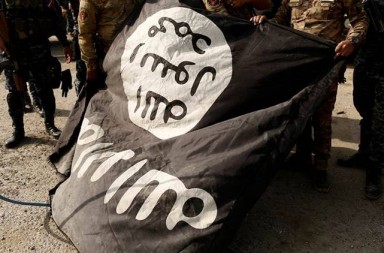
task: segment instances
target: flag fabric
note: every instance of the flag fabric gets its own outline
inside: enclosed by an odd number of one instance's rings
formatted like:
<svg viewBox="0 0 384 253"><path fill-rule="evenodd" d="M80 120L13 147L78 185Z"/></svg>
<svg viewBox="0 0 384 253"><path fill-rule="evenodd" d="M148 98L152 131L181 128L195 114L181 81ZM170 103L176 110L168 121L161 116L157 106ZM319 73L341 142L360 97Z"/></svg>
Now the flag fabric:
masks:
<svg viewBox="0 0 384 253"><path fill-rule="evenodd" d="M230 241L247 212L254 204L268 185L280 164L289 152L313 111L321 101L330 83L338 77L342 63L334 60L334 44L316 37L270 23L255 26L247 21L211 13L173 0L152 0L145 3L137 14L132 16L114 41L104 61L107 88L99 91L92 96L85 96L76 103L54 153L49 158L58 171L68 176L58 187L52 199L52 211L55 222L81 252L168 252L221 252Z"/></svg>

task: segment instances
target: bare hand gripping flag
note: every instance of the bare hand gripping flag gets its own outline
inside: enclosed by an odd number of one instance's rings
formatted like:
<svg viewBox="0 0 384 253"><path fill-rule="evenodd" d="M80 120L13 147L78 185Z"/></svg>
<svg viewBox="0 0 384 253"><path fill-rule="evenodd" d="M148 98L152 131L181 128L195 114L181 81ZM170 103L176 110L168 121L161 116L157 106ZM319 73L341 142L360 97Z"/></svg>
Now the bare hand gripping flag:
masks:
<svg viewBox="0 0 384 253"><path fill-rule="evenodd" d="M70 117L54 153L50 158L57 170L69 176L57 189L52 201L53 219L81 252L128 252L132 253L159 252L163 253L184 252L221 252L248 211L257 200L271 180L281 162L290 150L312 112L321 101L330 82L337 79L341 63L334 62L334 45L318 38L269 23L255 26L246 21L209 13L172 0L146 1L134 19L130 19L115 40L104 61L104 67L107 73L106 89L98 91L94 96L78 101Z"/></svg>

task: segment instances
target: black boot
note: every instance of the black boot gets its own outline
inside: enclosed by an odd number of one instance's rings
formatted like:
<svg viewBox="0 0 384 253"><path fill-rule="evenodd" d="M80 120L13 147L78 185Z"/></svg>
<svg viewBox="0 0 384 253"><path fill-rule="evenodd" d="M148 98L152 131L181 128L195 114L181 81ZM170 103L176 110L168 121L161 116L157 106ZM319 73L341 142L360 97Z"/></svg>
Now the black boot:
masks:
<svg viewBox="0 0 384 253"><path fill-rule="evenodd" d="M14 128L14 132L13 132L12 136L5 141L5 147L11 149L9 148L14 148L18 146L22 143L25 138L25 136L24 129L22 129Z"/></svg>
<svg viewBox="0 0 384 253"><path fill-rule="evenodd" d="M45 126L47 133L56 139L58 139L59 138L61 134L61 130L58 129L54 124L53 120L51 121L45 122Z"/></svg>
<svg viewBox="0 0 384 253"><path fill-rule="evenodd" d="M368 151L372 138L372 121L371 117L363 117L363 118L360 122L360 142L358 152L354 154L350 157L343 159L339 159L337 160L337 164L342 167L351 168L366 168L369 166L369 162Z"/></svg>
<svg viewBox="0 0 384 253"><path fill-rule="evenodd" d="M350 157L345 159L339 159L337 160L337 164L342 167L353 168L353 167L362 168L367 168L369 164L368 154L364 152L358 152L356 153Z"/></svg>
<svg viewBox="0 0 384 253"><path fill-rule="evenodd" d="M375 200L379 198L380 197L382 193L381 182L380 173L381 175L380 167L376 165L372 162L367 168L366 172L366 176L365 195L366 197L371 200Z"/></svg>
<svg viewBox="0 0 384 253"><path fill-rule="evenodd" d="M23 118L23 98L22 94L16 91L14 91L7 94L7 100L9 111L9 116L10 114L12 120L13 132L12 136L5 141L5 147L8 148L13 148L18 146L24 139L25 135L24 131Z"/></svg>

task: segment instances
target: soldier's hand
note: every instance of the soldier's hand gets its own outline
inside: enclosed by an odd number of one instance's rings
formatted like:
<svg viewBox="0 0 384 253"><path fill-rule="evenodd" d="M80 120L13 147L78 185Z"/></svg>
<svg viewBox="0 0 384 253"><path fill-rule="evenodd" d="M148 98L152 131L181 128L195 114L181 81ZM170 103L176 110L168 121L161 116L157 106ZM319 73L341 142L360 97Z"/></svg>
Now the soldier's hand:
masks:
<svg viewBox="0 0 384 253"><path fill-rule="evenodd" d="M351 55L354 51L355 50L355 46L351 44L352 43L348 40L343 40L336 46L335 51L335 58L342 57L347 57Z"/></svg>
<svg viewBox="0 0 384 253"><path fill-rule="evenodd" d="M71 46L65 46L64 49L64 55L66 59L66 63L70 63L71 62L73 53L71 48L69 47Z"/></svg>
<svg viewBox="0 0 384 253"><path fill-rule="evenodd" d="M249 20L255 25L261 24L263 21L267 19L265 15L258 15L253 17Z"/></svg>

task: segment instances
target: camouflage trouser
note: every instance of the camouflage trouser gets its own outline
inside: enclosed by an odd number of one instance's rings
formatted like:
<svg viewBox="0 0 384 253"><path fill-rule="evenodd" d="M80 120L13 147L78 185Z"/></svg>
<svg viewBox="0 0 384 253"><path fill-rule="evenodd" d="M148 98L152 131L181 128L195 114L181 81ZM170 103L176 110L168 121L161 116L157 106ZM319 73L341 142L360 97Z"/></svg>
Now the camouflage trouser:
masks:
<svg viewBox="0 0 384 253"><path fill-rule="evenodd" d="M332 137L332 125L331 127L332 119L332 113L336 100L338 86L338 82L336 80L329 88L322 102L318 108L315 112L312 118L312 122L314 133L313 153L315 154L315 159L322 160L327 160L330 158L330 154Z"/></svg>
<svg viewBox="0 0 384 253"><path fill-rule="evenodd" d="M364 83L364 85L370 85L374 91L370 99L373 103L372 108L372 116L371 120L372 124L372 136L371 141L369 147L369 156L371 160L375 163L384 165L384 74L383 70L384 68L384 64L380 64L382 65L368 68L363 65L357 65L357 68L362 71L355 74L360 73L357 77L358 82Z"/></svg>
<svg viewBox="0 0 384 253"><path fill-rule="evenodd" d="M297 145L297 152L301 155L311 155L313 151L315 155L315 169L319 169L324 170L327 168L327 162L330 157L331 144L332 138L332 112L334 108L337 92L338 84L337 80L331 84L322 102L317 109L312 117L308 122L306 127L303 133L299 138ZM312 135L312 127L314 139L312 140L311 133Z"/></svg>

